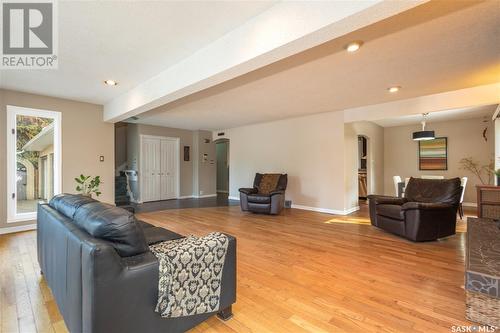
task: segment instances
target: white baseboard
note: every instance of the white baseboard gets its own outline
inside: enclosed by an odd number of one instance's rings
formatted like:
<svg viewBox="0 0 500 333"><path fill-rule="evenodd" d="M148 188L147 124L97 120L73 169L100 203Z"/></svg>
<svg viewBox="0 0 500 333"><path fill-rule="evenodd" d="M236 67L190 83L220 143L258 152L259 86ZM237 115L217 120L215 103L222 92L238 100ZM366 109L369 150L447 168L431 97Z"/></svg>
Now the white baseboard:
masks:
<svg viewBox="0 0 500 333"><path fill-rule="evenodd" d="M462 205L464 207L477 207L477 204L472 202L463 202Z"/></svg>
<svg viewBox="0 0 500 333"><path fill-rule="evenodd" d="M235 200L239 201L241 199L239 197L233 196L229 196L228 199L231 200Z"/></svg>
<svg viewBox="0 0 500 333"><path fill-rule="evenodd" d="M189 199L194 197L191 195L187 195L189 196L180 196L176 199Z"/></svg>
<svg viewBox="0 0 500 333"><path fill-rule="evenodd" d="M0 228L0 235L3 234L7 234L25 231L31 230L35 230L37 227L37 225L35 224L28 224L30 225L26 225L10 227Z"/></svg>
<svg viewBox="0 0 500 333"><path fill-rule="evenodd" d="M359 206L355 207L345 210L336 210L324 208L307 206L301 205L292 204L292 208L306 210L324 213L335 215L347 215L352 213L360 209L360 207Z"/></svg>
<svg viewBox="0 0 500 333"><path fill-rule="evenodd" d="M209 195L205 195L193 196L193 198L204 198L215 197L218 195L216 194L207 194Z"/></svg>

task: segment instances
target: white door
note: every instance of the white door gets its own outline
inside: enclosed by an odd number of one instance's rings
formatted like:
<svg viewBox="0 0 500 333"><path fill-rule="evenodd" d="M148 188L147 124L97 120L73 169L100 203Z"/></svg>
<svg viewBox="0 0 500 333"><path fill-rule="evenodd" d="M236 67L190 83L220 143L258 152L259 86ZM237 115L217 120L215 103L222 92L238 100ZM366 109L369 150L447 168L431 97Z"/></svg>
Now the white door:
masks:
<svg viewBox="0 0 500 333"><path fill-rule="evenodd" d="M161 177L161 200L173 199L177 197L177 180L178 174L177 165L178 163L177 140L168 138L161 140L161 169L160 173Z"/></svg>
<svg viewBox="0 0 500 333"><path fill-rule="evenodd" d="M161 200L161 184L160 186L161 178L161 163L160 159L161 147L161 142L159 139L149 138L143 138L142 143L141 152L142 156L141 157L142 187L141 196L143 202Z"/></svg>

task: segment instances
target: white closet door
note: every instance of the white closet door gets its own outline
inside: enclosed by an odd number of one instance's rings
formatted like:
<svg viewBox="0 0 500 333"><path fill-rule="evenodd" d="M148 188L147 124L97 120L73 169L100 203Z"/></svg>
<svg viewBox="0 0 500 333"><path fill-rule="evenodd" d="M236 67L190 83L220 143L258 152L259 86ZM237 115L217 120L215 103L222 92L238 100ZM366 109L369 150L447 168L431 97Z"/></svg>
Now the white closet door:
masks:
<svg viewBox="0 0 500 333"><path fill-rule="evenodd" d="M142 192L141 194L143 202L161 200L161 163L160 159L161 145L160 139L144 138L141 149L142 157Z"/></svg>
<svg viewBox="0 0 500 333"><path fill-rule="evenodd" d="M161 200L173 199L177 197L177 181L178 173L177 166L178 162L177 149L177 141L174 139L161 139L161 169L160 173L161 177Z"/></svg>

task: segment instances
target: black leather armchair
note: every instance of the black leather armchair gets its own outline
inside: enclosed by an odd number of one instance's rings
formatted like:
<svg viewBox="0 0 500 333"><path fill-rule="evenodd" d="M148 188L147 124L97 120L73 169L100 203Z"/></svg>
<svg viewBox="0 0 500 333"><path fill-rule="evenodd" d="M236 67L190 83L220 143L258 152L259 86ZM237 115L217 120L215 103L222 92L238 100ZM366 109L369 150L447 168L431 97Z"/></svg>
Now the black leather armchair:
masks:
<svg viewBox="0 0 500 333"><path fill-rule="evenodd" d="M280 213L284 206L285 196L285 192L287 185L287 174L275 175L279 177L275 187L268 191L262 192L262 184L261 184L265 174L257 173L254 179L253 188L239 188L240 196L240 203L242 211L249 211L257 213L262 213L276 215Z"/></svg>
<svg viewBox="0 0 500 333"><path fill-rule="evenodd" d="M429 241L455 234L456 218L462 189L460 179L456 178L443 180L411 178L406 188L404 198L374 195L368 196L370 217L372 225L414 241Z"/></svg>

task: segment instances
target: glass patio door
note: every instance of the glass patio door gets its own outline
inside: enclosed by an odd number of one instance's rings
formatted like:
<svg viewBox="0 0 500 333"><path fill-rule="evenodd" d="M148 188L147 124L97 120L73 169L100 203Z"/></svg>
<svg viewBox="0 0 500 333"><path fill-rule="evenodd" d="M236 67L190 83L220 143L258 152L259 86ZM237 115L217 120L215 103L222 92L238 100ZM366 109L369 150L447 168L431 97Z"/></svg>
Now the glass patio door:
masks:
<svg viewBox="0 0 500 333"><path fill-rule="evenodd" d="M61 147L60 123L61 117L60 112L33 109L11 106L7 106L7 124L8 138L7 142L8 188L8 222L28 221L36 219L37 202L50 200L54 193L60 193L61 189L60 159Z"/></svg>

